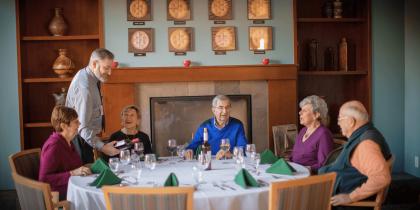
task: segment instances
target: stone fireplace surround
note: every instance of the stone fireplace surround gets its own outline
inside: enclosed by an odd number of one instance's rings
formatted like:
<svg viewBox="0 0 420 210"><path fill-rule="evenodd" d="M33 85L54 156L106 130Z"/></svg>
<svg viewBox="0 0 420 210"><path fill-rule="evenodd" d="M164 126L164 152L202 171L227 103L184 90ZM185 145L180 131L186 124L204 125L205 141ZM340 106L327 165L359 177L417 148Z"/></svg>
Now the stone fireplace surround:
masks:
<svg viewBox="0 0 420 210"><path fill-rule="evenodd" d="M102 86L106 119L106 126L105 135L108 136L120 128L120 113L123 107L130 104L135 104L140 106L142 114L141 125L141 130L150 135L150 116L149 109L150 97L179 96L191 96L225 94L250 94L252 98L252 138L259 151L269 148L274 149L273 144L271 126L281 124L296 123L297 117L297 66L290 64L277 64L273 65L249 65L227 66L203 66L186 68L182 67L164 67L122 68L114 69L109 81Z"/></svg>

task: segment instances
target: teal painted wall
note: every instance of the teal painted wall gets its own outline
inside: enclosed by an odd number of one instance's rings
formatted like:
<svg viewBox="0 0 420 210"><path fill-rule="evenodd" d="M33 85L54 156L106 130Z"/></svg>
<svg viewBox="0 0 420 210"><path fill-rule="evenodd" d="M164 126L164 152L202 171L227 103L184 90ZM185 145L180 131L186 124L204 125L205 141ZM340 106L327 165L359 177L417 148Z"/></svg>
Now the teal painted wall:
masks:
<svg viewBox="0 0 420 210"><path fill-rule="evenodd" d="M373 94L373 113L372 118L374 123L385 137L393 153L396 157L396 161L394 167L394 171L403 171L404 161L404 2L391 0L372 0L372 61L373 77L372 82Z"/></svg>
<svg viewBox="0 0 420 210"><path fill-rule="evenodd" d="M414 168L414 158L415 154L420 159L420 131L419 127L420 111L420 96L419 92L420 88L420 62L419 58L420 40L420 14L418 10L420 7L420 2L417 0L406 0L405 11L406 15L405 16L405 170L410 173L419 177L420 177L420 168Z"/></svg>
<svg viewBox="0 0 420 210"><path fill-rule="evenodd" d="M133 26L131 22L127 21L126 10L126 0L105 0L105 6L104 10L105 20L105 46L117 55L116 59L124 66L181 66L184 59L190 59L196 65L223 65L246 64L260 64L263 57L267 57L271 59L272 63L283 63L288 64L293 63L293 5L291 0L272 1L272 20L266 21L265 25L273 27L274 47L274 51L269 51L264 55L255 55L248 49L248 26L252 26L252 21L247 20L247 5L245 0L233 0L233 20L226 21L226 26L236 26L237 34L237 51L227 52L227 55L214 55L211 46L211 34L210 27L215 26L224 26L213 24L213 21L208 20L208 6L207 1L202 0L192 1L192 14L193 20L186 23L185 27L194 27L194 34L195 50L192 52L188 52L186 56L176 56L168 51L168 27L174 27L173 21L167 21L166 12L166 0L154 0L152 10L153 21L146 21L146 25L140 27L155 28L155 49L155 53L149 53L144 57L134 57L132 53L128 53L128 28L136 28L139 26Z"/></svg>
<svg viewBox="0 0 420 210"><path fill-rule="evenodd" d="M7 158L9 154L19 151L20 147L20 136L19 121L18 100L17 62L16 39L15 14L15 6L14 1L10 0L6 1L2 0L0 2L0 26L2 29L0 33L0 44L1 48L0 53L0 75L0 97L2 101L0 105L0 143L1 147L0 158L0 189L10 189L14 187L10 174L10 169Z"/></svg>

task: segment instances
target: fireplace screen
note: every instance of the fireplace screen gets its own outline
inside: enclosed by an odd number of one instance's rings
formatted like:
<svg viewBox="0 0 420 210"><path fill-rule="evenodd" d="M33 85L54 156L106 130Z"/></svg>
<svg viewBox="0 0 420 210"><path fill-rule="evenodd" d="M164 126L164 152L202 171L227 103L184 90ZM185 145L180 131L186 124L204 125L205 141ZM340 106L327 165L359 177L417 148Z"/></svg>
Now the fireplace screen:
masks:
<svg viewBox="0 0 420 210"><path fill-rule="evenodd" d="M162 156L169 156L170 154L166 148L169 139L176 139L178 145L191 141L193 135L200 124L213 116L211 109L212 105L211 105L214 95L208 96L186 96L164 97L150 97L151 123L151 138L154 152ZM242 121L248 141L248 142L252 142L252 128L251 121L252 117L251 108L251 95L228 95L231 100L232 107L230 116L238 119Z"/></svg>

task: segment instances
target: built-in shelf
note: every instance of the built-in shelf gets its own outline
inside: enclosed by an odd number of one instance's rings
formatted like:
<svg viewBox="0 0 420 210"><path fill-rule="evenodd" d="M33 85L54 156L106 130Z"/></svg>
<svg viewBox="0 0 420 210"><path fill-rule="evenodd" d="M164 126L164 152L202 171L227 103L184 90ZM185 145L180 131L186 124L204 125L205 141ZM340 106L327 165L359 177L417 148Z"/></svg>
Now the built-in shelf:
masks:
<svg viewBox="0 0 420 210"><path fill-rule="evenodd" d="M360 23L365 22L365 19L361 18L336 18L338 19L332 18L298 18L297 21L301 23L306 23L304 22L311 23L341 23L345 22L356 23Z"/></svg>
<svg viewBox="0 0 420 210"><path fill-rule="evenodd" d="M52 127L51 123L49 122L40 122L36 123L25 123L24 126L26 128L33 128Z"/></svg>
<svg viewBox="0 0 420 210"><path fill-rule="evenodd" d="M323 75L327 76L329 75L333 76L348 75L367 75L367 71L326 71L318 70L316 71L300 71L297 73L301 76L314 76L319 75L323 76Z"/></svg>
<svg viewBox="0 0 420 210"><path fill-rule="evenodd" d="M69 77L67 78L28 78L24 79L23 83L54 83L67 82L71 82L72 78L73 77Z"/></svg>
<svg viewBox="0 0 420 210"><path fill-rule="evenodd" d="M62 41L69 40L93 40L98 39L99 41L99 35L73 35L71 36L24 36L23 35L22 40L27 41L51 41L58 40Z"/></svg>

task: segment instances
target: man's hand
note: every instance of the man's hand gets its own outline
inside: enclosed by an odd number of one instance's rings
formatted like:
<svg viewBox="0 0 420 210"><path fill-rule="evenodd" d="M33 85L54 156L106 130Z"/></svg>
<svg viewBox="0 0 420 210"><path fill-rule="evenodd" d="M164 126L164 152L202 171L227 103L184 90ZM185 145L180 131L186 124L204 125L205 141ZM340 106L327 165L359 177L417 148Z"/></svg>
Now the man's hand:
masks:
<svg viewBox="0 0 420 210"><path fill-rule="evenodd" d="M348 204L353 202L350 198L349 194L340 194L333 196L330 201L333 206L337 206L345 204Z"/></svg>
<svg viewBox="0 0 420 210"><path fill-rule="evenodd" d="M186 160L192 160L193 158L193 150L189 149L187 149L186 151L185 149L184 156Z"/></svg>
<svg viewBox="0 0 420 210"><path fill-rule="evenodd" d="M223 158L224 157L228 159L230 159L232 157L232 153L231 155L230 151L224 152L223 150L219 150L216 155L216 159L219 160Z"/></svg>
<svg viewBox="0 0 420 210"><path fill-rule="evenodd" d="M121 151L117 149L113 146L116 144L116 141L111 141L113 142L110 142L106 144L102 147L101 152L102 152L109 156L114 156L119 154L120 152Z"/></svg>

